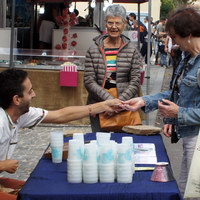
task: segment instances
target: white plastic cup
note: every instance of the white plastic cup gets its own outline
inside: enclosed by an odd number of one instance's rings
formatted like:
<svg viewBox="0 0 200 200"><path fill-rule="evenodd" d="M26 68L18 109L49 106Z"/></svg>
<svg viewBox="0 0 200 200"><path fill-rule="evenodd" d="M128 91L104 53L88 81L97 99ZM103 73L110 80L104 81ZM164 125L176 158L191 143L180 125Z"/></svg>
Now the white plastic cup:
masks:
<svg viewBox="0 0 200 200"><path fill-rule="evenodd" d="M113 163L107 164L99 164L99 178L100 182L109 183L110 183L114 182L115 178L115 168L114 161Z"/></svg>
<svg viewBox="0 0 200 200"><path fill-rule="evenodd" d="M132 154L132 158L133 156L132 160L133 159L132 163L133 161L133 175L135 172L135 163L134 150L134 146L133 137L129 137L125 136L126 137L122 137L122 143L126 144L130 146L130 150Z"/></svg>
<svg viewBox="0 0 200 200"><path fill-rule="evenodd" d="M82 133L73 133L73 139L78 140L84 143L84 134Z"/></svg>
<svg viewBox="0 0 200 200"><path fill-rule="evenodd" d="M77 178L71 177L69 175L68 180L68 182L71 183L81 183L82 181L82 177L75 177Z"/></svg>
<svg viewBox="0 0 200 200"><path fill-rule="evenodd" d="M59 146L64 144L63 131L52 131L51 134L51 138L50 136L51 140L50 142L52 146Z"/></svg>
<svg viewBox="0 0 200 200"><path fill-rule="evenodd" d="M63 150L63 145L55 146L51 145L52 158L52 162L55 163L61 163L62 162Z"/></svg>
<svg viewBox="0 0 200 200"><path fill-rule="evenodd" d="M85 183L89 183L89 184L93 183L97 183L98 181L98 176L88 176L87 174L87 176L83 174L83 182Z"/></svg>
<svg viewBox="0 0 200 200"><path fill-rule="evenodd" d="M69 140L68 147L68 159L71 160L82 160L83 158L83 151L82 147L83 149L81 142L78 140Z"/></svg>
<svg viewBox="0 0 200 200"><path fill-rule="evenodd" d="M123 177L117 176L117 182L120 183L132 183L132 178L133 180L132 176L127 177Z"/></svg>
<svg viewBox="0 0 200 200"><path fill-rule="evenodd" d="M99 145L103 143L109 143L111 137L111 133L105 132L96 132L96 138L98 145Z"/></svg>
<svg viewBox="0 0 200 200"><path fill-rule="evenodd" d="M111 146L110 142L108 143L103 143L100 145L99 146L99 164L109 164L114 163L114 155L112 145Z"/></svg>
<svg viewBox="0 0 200 200"><path fill-rule="evenodd" d="M97 147L96 145L92 143L87 143L89 144L85 144L84 148L84 152L83 163L89 164L91 163L95 165L96 163L97 165Z"/></svg>
<svg viewBox="0 0 200 200"><path fill-rule="evenodd" d="M132 163L133 165L133 156L131 151L130 150L130 146L124 143L122 143L118 145L118 149L117 160L117 164L125 164Z"/></svg>
<svg viewBox="0 0 200 200"><path fill-rule="evenodd" d="M123 164L117 164L116 168L117 166L117 176L127 175L131 175L132 176L133 167L132 164L127 164L129 165Z"/></svg>
<svg viewBox="0 0 200 200"><path fill-rule="evenodd" d="M83 182L86 183L97 183L98 181L98 167L97 163L95 164L84 164L83 162Z"/></svg>
<svg viewBox="0 0 200 200"><path fill-rule="evenodd" d="M73 160L67 159L67 176L68 182L73 183L78 183L82 182L82 161L80 160Z"/></svg>

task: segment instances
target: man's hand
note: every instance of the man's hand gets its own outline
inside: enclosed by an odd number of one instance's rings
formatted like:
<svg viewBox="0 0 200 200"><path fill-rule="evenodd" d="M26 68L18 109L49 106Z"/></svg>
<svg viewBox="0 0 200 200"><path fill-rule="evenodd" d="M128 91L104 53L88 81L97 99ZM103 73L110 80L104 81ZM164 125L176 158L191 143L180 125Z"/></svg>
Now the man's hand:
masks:
<svg viewBox="0 0 200 200"><path fill-rule="evenodd" d="M164 99L161 101L163 102L159 101L158 102L158 107L161 114L163 116L167 118L177 118L179 107L178 105L168 100Z"/></svg>
<svg viewBox="0 0 200 200"><path fill-rule="evenodd" d="M2 160L4 161L0 161L0 171L5 171L9 173L15 173L19 165L19 164L18 160Z"/></svg>
<svg viewBox="0 0 200 200"><path fill-rule="evenodd" d="M145 106L145 102L142 97L135 97L137 98L133 98L127 101L122 102L122 105L120 105L121 108L126 110L135 111L144 106Z"/></svg>
<svg viewBox="0 0 200 200"><path fill-rule="evenodd" d="M93 116L95 116L97 114L105 112L110 113L114 113L112 112L116 113L120 110L123 110L118 106L121 105L121 101L118 99L110 99L112 100L108 100L98 103L93 104L89 105L91 106L91 113L89 113Z"/></svg>
<svg viewBox="0 0 200 200"><path fill-rule="evenodd" d="M171 137L172 131L172 124L165 124L163 128L163 134L167 137Z"/></svg>

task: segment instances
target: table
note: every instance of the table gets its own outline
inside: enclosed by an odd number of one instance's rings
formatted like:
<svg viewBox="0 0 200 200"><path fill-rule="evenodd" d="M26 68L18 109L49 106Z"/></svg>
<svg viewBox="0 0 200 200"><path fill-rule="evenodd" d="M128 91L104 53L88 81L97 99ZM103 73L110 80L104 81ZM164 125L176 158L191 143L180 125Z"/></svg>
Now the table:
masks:
<svg viewBox="0 0 200 200"><path fill-rule="evenodd" d="M129 184L111 183L105 183L87 184L83 183L77 184L67 183L67 165L66 160L59 164L53 164L51 160L45 158L41 158L38 164L32 173L24 186L20 192L17 200L113 200L111 199L120 200L177 200L182 199L179 193L179 190L176 181L172 181L164 183L149 181L153 171L137 171L134 175L133 182ZM147 136L142 136L132 135L124 133L114 133L110 138L120 143L122 136L133 136L134 142L137 143L154 143L156 147L156 151L158 162L169 162L165 147L163 143L161 135ZM85 140L95 139L95 134L91 133L85 135Z"/></svg>

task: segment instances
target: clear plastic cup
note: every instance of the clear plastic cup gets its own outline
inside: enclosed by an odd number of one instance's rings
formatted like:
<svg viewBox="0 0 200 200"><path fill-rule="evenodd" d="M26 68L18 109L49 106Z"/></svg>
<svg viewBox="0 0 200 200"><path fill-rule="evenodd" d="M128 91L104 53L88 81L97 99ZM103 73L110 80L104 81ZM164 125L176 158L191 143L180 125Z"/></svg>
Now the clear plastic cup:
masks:
<svg viewBox="0 0 200 200"><path fill-rule="evenodd" d="M68 176L70 177L67 177L69 183L81 183L82 181L82 177L75 177L77 178L72 177Z"/></svg>
<svg viewBox="0 0 200 200"><path fill-rule="evenodd" d="M98 144L107 143L109 142L111 137L111 133L105 132L96 132L96 139Z"/></svg>
<svg viewBox="0 0 200 200"><path fill-rule="evenodd" d="M110 143L110 142L108 143L103 143L100 145L99 146L99 164L107 164L114 163L114 154L112 146Z"/></svg>
<svg viewBox="0 0 200 200"><path fill-rule="evenodd" d="M92 184L93 183L97 183L98 181L98 176L88 177L90 176L84 176L83 174L83 181L84 183L88 183Z"/></svg>
<svg viewBox="0 0 200 200"><path fill-rule="evenodd" d="M82 133L73 133L73 139L78 140L84 143L84 134Z"/></svg>
<svg viewBox="0 0 200 200"><path fill-rule="evenodd" d="M117 182L120 183L132 183L133 178L131 177L133 176L129 177L118 177L117 175Z"/></svg>
<svg viewBox="0 0 200 200"><path fill-rule="evenodd" d="M87 143L89 144L85 144L84 148L84 152L83 163L88 164L97 164L97 158L98 156L97 151L97 147L96 145L92 143Z"/></svg>
<svg viewBox="0 0 200 200"><path fill-rule="evenodd" d="M129 145L125 144L126 143L122 143L118 145L118 149L117 160L117 164L124 164L133 163L133 155L131 151L130 152L130 148Z"/></svg>
<svg viewBox="0 0 200 200"><path fill-rule="evenodd" d="M62 162L63 150L63 145L55 146L54 147L51 143L51 148L52 158L52 162L55 163L61 163Z"/></svg>
<svg viewBox="0 0 200 200"><path fill-rule="evenodd" d="M82 160L83 158L83 151L84 153L83 147L80 141L78 140L69 140L68 151L68 159L71 160Z"/></svg>
<svg viewBox="0 0 200 200"><path fill-rule="evenodd" d="M64 144L64 142L63 131L53 131L52 130L50 139L51 141L50 142L52 146L59 146Z"/></svg>

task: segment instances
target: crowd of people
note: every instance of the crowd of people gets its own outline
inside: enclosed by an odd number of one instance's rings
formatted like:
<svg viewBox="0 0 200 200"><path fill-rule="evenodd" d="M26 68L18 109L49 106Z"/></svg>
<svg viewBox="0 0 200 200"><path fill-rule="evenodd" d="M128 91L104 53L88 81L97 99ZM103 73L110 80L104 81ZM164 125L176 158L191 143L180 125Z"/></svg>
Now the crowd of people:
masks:
<svg viewBox="0 0 200 200"><path fill-rule="evenodd" d="M31 100L36 96L31 82L26 71L15 69L9 69L0 73L0 172L5 171L9 173L14 173L17 169L20 161L12 160L12 155L16 146L18 137L17 136L20 128L30 128L42 123L64 123L85 117L90 116L92 132L102 131L99 122L99 113L104 113L108 118L125 110L135 111L141 108L144 112L148 112L159 109L164 118L164 126L163 131L164 135L171 138L171 142L175 143L181 138L183 142L183 156L180 175L179 186L182 196L184 193L188 175L195 146L200 126L200 55L200 14L197 8L193 7L187 7L179 9L169 16L167 20L162 19L157 23L152 23L152 19L146 17L144 23L138 22L134 13L130 13L129 18L127 19L125 8L121 5L113 4L106 9L105 16L105 25L108 33L96 38L93 45L89 48L86 55L84 80L85 86L88 92L88 105L82 106L72 106L53 111L49 111L39 108L31 107ZM172 62L175 67L171 83L169 90L157 94L138 97L138 93L140 85L140 68L142 60L141 55L145 57L147 49L147 41L148 23L151 23L153 31L152 37L156 37L154 49L156 55L160 53L161 65L167 65L166 57L169 53L172 56ZM126 27L128 20L130 28L137 31L138 27L141 33L141 41L143 45L140 53L130 39L123 35L123 31ZM0 184L15 188L21 186L25 182L4 178L0 178ZM4 192L0 192L0 200L12 199L16 199L16 196ZM110 93L111 89L116 91L117 97ZM176 51L176 59L173 58Z"/></svg>

